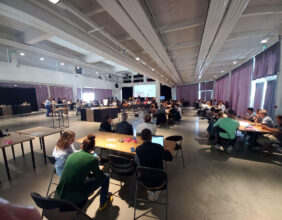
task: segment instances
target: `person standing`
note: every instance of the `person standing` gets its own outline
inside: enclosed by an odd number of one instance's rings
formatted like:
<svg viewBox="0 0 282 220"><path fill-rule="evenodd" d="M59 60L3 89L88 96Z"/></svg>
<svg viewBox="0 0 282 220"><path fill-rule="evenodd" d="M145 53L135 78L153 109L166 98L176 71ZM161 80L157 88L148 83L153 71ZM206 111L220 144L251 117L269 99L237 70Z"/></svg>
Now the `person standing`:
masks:
<svg viewBox="0 0 282 220"><path fill-rule="evenodd" d="M46 117L49 117L49 115L51 108L51 104L52 104L50 100L50 98L46 98L48 99L45 101L45 107L47 111L46 112Z"/></svg>

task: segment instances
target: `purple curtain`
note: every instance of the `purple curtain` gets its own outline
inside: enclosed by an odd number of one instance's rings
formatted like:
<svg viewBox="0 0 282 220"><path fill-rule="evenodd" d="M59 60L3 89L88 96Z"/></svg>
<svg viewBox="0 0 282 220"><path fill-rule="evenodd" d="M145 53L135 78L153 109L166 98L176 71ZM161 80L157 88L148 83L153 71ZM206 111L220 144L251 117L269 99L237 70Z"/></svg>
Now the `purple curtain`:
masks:
<svg viewBox="0 0 282 220"><path fill-rule="evenodd" d="M64 98L68 100L73 100L73 92L72 88L68 87L52 86L50 86L50 93L51 97L55 99L56 101L59 98L63 99Z"/></svg>
<svg viewBox="0 0 282 220"><path fill-rule="evenodd" d="M110 89L102 89L86 88L82 88L82 93L94 93L95 95L95 100L102 100L106 98L111 98L112 96L112 90Z"/></svg>
<svg viewBox="0 0 282 220"><path fill-rule="evenodd" d="M178 100L182 99L186 101L189 101L191 105L195 100L198 100L198 96L199 84L188 84L190 85L186 85L178 86L176 88L176 99Z"/></svg>
<svg viewBox="0 0 282 220"><path fill-rule="evenodd" d="M263 93L263 89L264 83L258 83L257 82L256 87L254 102L254 110L257 111L255 110L260 109L262 99Z"/></svg>
<svg viewBox="0 0 282 220"><path fill-rule="evenodd" d="M277 74L279 70L280 60L280 42L278 42L266 50L255 57L255 67L253 75L253 80L264 77L272 75Z"/></svg>
<svg viewBox="0 0 282 220"><path fill-rule="evenodd" d="M206 91L200 91L200 99L204 101L206 101Z"/></svg>
<svg viewBox="0 0 282 220"><path fill-rule="evenodd" d="M246 110L247 107L248 109L249 99L250 95L249 95L251 83L251 75L253 63L253 59L250 60L239 67L233 70L231 74L231 81L230 88L229 103L231 107L236 113L237 115L241 115L245 114Z"/></svg>
<svg viewBox="0 0 282 220"><path fill-rule="evenodd" d="M268 113L268 115L274 119L275 102L275 94L277 82L277 80L272 80L267 82L267 88L265 96L264 109L266 109Z"/></svg>
<svg viewBox="0 0 282 220"><path fill-rule="evenodd" d="M7 87L11 88L16 86L15 85L19 88L35 88L36 92L36 93L38 108L42 108L45 107L41 104L44 102L45 102L48 97L48 90L46 85L36 85L26 84L12 83L8 83L0 82L0 87Z"/></svg>
<svg viewBox="0 0 282 220"><path fill-rule="evenodd" d="M212 96L212 91L206 91L206 101L210 101Z"/></svg>
<svg viewBox="0 0 282 220"><path fill-rule="evenodd" d="M213 98L219 101L225 101L223 102L227 101L228 84L229 76L227 73L226 75L216 80L214 90L214 96Z"/></svg>
<svg viewBox="0 0 282 220"><path fill-rule="evenodd" d="M208 81L210 82L204 82L200 83L200 90L212 90L213 88L213 81Z"/></svg>

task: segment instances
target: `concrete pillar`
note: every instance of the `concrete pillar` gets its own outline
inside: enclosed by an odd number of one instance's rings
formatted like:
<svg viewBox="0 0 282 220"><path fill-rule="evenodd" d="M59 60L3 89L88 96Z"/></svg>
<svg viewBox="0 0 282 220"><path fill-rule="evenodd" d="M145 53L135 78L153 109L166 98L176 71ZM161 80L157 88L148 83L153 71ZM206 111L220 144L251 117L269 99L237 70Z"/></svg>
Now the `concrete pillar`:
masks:
<svg viewBox="0 0 282 220"><path fill-rule="evenodd" d="M77 85L73 85L72 87L73 91L73 101L77 102L76 101L78 96L77 91L77 87L78 89Z"/></svg>
<svg viewBox="0 0 282 220"><path fill-rule="evenodd" d="M160 91L161 89L159 80L157 80L155 81L156 85L156 101L158 104L159 106L160 102Z"/></svg>
<svg viewBox="0 0 282 220"><path fill-rule="evenodd" d="M176 100L176 87L177 86L171 88L172 97L172 100Z"/></svg>
<svg viewBox="0 0 282 220"><path fill-rule="evenodd" d="M277 82L276 99L276 104L277 108L275 110L275 115L281 115L282 113L282 73L281 75L282 71L282 46L281 35L279 36L280 46L280 65L279 72L277 76ZM273 95L275 95L274 93Z"/></svg>

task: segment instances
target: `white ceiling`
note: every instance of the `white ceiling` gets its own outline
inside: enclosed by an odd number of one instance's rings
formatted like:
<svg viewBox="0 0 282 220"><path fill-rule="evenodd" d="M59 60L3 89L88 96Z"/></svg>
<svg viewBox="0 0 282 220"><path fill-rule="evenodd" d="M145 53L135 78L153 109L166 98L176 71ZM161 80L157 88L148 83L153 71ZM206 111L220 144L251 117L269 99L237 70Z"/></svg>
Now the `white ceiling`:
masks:
<svg viewBox="0 0 282 220"><path fill-rule="evenodd" d="M55 53L63 58L77 62L85 63L86 67L102 68L104 73L120 74L126 72L138 72L171 85L177 85L214 79L260 52L263 45L259 42L265 38L269 38L268 46L277 41L282 29L282 0L159 0L62 0L56 6L46 0L0 0L0 43L7 42L11 45L15 42L22 47L28 45L28 50L38 50ZM136 57L140 57L140 61L136 61Z"/></svg>

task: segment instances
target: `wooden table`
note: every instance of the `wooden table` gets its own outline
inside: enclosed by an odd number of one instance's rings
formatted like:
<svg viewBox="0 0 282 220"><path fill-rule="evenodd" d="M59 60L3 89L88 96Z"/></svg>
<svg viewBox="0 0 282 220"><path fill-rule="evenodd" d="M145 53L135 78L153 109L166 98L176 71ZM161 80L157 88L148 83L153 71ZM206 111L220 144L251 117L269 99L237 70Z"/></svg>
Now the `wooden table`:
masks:
<svg viewBox="0 0 282 220"><path fill-rule="evenodd" d="M0 147L2 150L5 166L7 175L9 180L11 180L11 178L7 160L5 148L11 146L12 150L13 158L15 161L15 157L14 146L16 144L21 144L22 152L24 157L23 141L24 142L30 141L31 156L32 158L33 167L35 170L35 164L33 146L32 141L34 138L29 136L12 132L9 136L1 137L0 138Z"/></svg>
<svg viewBox="0 0 282 220"><path fill-rule="evenodd" d="M95 134L94 134L96 138L95 139L95 146L101 148L117 151L130 154L135 154L135 152L132 152L131 149L133 146L136 150L136 148L143 143L140 136L137 137L137 143L132 142L134 141L126 142L122 142L118 141L121 139L125 140L127 138L132 138L132 136L130 135L119 134L115 133L105 132L99 132ZM174 151L176 143L172 141L170 141L164 140L164 148L169 151L174 155ZM86 136L76 140L75 142L80 143L84 142L82 141L88 137Z"/></svg>
<svg viewBox="0 0 282 220"><path fill-rule="evenodd" d="M41 149L43 149L43 151L45 163L47 163L46 153L44 137L54 134L58 133L62 134L63 130L64 129L56 128L39 127L41 126L37 127L36 127L29 129L22 130L20 131L16 131L17 133L22 134L29 135L33 137L38 137L40 142Z"/></svg>

